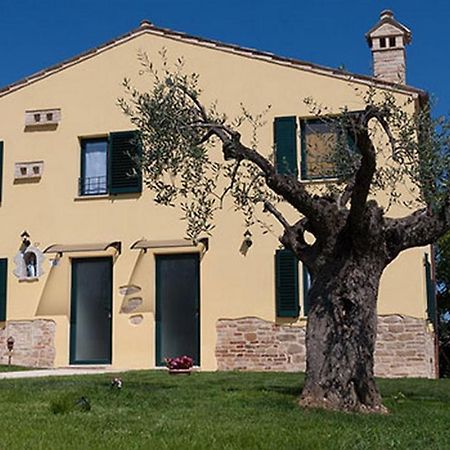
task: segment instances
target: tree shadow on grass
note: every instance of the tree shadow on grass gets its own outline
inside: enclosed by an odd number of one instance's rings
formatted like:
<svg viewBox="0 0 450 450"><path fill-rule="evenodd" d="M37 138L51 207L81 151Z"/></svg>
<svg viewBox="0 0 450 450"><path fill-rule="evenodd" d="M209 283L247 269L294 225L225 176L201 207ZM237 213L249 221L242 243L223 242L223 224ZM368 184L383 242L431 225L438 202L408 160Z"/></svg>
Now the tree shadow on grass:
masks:
<svg viewBox="0 0 450 450"><path fill-rule="evenodd" d="M291 396L300 396L301 392L303 388L303 385L295 386L290 386L270 385L266 385L259 388L258 387L258 391L272 392Z"/></svg>

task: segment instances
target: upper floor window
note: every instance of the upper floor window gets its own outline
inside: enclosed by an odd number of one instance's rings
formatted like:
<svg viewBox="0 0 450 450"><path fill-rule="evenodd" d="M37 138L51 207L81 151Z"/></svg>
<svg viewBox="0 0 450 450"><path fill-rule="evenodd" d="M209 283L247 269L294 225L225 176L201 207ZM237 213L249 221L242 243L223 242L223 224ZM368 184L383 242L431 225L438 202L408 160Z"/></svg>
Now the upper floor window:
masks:
<svg viewBox="0 0 450 450"><path fill-rule="evenodd" d="M300 120L300 133L298 133L298 118L294 116L287 117L276 117L274 123L274 136L275 164L278 173L297 176L299 167L302 181L334 179L351 169L355 147L353 139L338 122L326 117ZM298 149L300 142L300 152Z"/></svg>
<svg viewBox="0 0 450 450"><path fill-rule="evenodd" d="M107 168L108 138L103 138L101 139L90 139L82 140L81 145L81 162L80 195L86 195L107 194Z"/></svg>
<svg viewBox="0 0 450 450"><path fill-rule="evenodd" d="M115 132L104 138L86 139L81 139L81 171L79 183L79 194L83 196L107 194L139 193L142 189L142 179L139 164L140 149L136 140L136 132L130 131L128 132Z"/></svg>
<svg viewBox="0 0 450 450"><path fill-rule="evenodd" d="M347 125L337 118L326 117L315 119L309 119L301 120L301 176L302 180L323 180L340 178L353 172L358 156L358 150L353 136L347 129Z"/></svg>
<svg viewBox="0 0 450 450"><path fill-rule="evenodd" d="M301 120L301 175L302 179L307 180L335 178L338 172L336 157L336 151L338 144L338 131L335 125L331 122L325 121L321 119Z"/></svg>

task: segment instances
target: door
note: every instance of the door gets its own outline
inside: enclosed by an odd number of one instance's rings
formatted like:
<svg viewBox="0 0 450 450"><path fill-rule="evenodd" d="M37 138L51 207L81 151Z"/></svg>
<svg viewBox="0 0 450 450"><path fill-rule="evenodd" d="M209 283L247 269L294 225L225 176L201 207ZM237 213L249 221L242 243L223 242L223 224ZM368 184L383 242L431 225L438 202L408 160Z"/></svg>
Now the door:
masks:
<svg viewBox="0 0 450 450"><path fill-rule="evenodd" d="M72 259L71 313L70 338L70 364L111 364L112 298L112 258L102 258Z"/></svg>
<svg viewBox="0 0 450 450"><path fill-rule="evenodd" d="M164 365L164 359L186 355L192 357L195 365L200 365L200 356L199 289L200 285L199 262L199 254L180 254L156 255L156 365Z"/></svg>

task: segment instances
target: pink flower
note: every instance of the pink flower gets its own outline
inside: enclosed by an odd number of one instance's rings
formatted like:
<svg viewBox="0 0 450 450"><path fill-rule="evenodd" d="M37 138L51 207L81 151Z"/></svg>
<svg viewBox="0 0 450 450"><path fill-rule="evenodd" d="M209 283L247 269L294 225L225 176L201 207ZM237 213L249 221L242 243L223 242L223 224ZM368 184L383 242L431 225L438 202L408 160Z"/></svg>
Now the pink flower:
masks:
<svg viewBox="0 0 450 450"><path fill-rule="evenodd" d="M166 366L170 369L189 369L193 367L193 359L188 356L185 355L174 358L165 358Z"/></svg>

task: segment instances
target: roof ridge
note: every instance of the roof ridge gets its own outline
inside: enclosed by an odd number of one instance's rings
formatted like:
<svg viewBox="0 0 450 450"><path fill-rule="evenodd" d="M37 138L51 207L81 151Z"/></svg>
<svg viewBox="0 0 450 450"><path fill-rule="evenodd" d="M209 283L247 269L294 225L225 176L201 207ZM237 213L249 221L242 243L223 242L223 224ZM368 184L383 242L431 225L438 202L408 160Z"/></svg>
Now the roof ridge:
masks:
<svg viewBox="0 0 450 450"><path fill-rule="evenodd" d="M408 85L401 85L366 75L358 74L313 63L290 57L281 56L270 52L222 42L217 40L201 37L182 32L156 26L145 20L137 28L86 51L37 72L0 88L0 97L4 96L49 76L59 71L92 57L101 52L122 44L142 34L148 33L160 35L174 39L178 39L199 45L208 45L219 50L232 51L243 56L258 58L274 63L285 64L301 69L314 71L323 74L365 83L379 85L393 90L411 92L427 95L425 91Z"/></svg>

